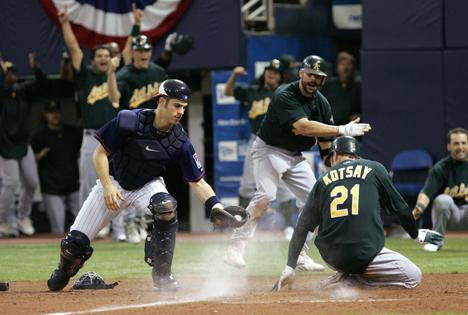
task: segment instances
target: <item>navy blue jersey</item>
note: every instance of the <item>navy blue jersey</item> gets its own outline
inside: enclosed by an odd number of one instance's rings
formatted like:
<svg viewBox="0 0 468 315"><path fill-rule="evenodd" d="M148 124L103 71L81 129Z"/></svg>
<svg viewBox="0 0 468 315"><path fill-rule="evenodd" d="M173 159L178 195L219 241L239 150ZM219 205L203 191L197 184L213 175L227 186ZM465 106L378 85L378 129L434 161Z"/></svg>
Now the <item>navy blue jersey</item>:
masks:
<svg viewBox="0 0 468 315"><path fill-rule="evenodd" d="M133 111L138 115L139 123L135 131L130 135L123 135L118 131L118 118L111 120L98 131L95 137L102 145L110 155L110 173L125 190L134 190L143 186L148 182L164 174L165 166L172 161L177 161L182 171L184 181L195 182L204 177L204 170L185 131L179 123L173 126L169 132L163 132L156 129L153 124L155 114L153 110L144 110L138 109Z"/></svg>

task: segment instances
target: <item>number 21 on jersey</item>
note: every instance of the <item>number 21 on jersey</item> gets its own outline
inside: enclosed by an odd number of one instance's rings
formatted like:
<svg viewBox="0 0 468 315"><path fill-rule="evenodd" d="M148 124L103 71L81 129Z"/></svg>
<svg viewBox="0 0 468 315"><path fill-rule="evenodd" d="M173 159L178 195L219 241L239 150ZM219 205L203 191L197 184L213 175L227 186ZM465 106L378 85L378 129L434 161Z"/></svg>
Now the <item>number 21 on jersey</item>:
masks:
<svg viewBox="0 0 468 315"><path fill-rule="evenodd" d="M340 206L344 204L347 200L350 194L352 199L351 202L351 215L359 215L359 197L360 185L356 183L350 190L342 185L334 187L329 195L333 199L330 205L330 210L331 218L337 218L350 215L348 208L340 208Z"/></svg>

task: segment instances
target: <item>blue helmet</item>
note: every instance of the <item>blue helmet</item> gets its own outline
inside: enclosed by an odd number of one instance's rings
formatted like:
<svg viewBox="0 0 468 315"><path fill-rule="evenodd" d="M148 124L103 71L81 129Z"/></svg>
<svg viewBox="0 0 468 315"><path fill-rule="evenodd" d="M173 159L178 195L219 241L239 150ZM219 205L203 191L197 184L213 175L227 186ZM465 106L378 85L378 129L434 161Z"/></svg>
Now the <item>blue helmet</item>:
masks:
<svg viewBox="0 0 468 315"><path fill-rule="evenodd" d="M188 101L192 92L186 83L180 80L176 79L168 79L161 83L159 87L159 91L157 96L165 96L171 98L173 98L184 101Z"/></svg>

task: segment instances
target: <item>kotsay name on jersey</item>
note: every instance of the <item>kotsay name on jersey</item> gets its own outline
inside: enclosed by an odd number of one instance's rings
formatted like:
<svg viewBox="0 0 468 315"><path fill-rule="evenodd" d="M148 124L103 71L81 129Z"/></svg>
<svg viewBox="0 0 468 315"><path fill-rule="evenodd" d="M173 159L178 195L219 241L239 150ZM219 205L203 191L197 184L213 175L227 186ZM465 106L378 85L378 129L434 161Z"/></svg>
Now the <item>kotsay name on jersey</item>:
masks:
<svg viewBox="0 0 468 315"><path fill-rule="evenodd" d="M331 183L335 181L347 178L360 178L365 180L368 175L373 169L367 166L357 165L350 166L342 167L330 171L321 178L326 186Z"/></svg>

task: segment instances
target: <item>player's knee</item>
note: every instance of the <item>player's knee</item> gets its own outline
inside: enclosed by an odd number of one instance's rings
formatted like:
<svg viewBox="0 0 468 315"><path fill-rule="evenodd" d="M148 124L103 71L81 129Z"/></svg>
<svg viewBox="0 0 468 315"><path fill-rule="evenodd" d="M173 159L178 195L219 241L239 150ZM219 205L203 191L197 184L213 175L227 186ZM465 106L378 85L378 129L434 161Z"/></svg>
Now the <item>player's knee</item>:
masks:
<svg viewBox="0 0 468 315"><path fill-rule="evenodd" d="M420 269L420 268L413 264L413 265L408 275L409 282L408 280L407 284L407 288L409 288L411 289L416 287L421 283L422 279L422 273Z"/></svg>
<svg viewBox="0 0 468 315"><path fill-rule="evenodd" d="M90 246L90 241L88 237L83 233L76 230L72 230L61 242L61 266L71 277L79 270L86 260L90 258L93 252L93 248Z"/></svg>
<svg viewBox="0 0 468 315"><path fill-rule="evenodd" d="M452 201L453 200L452 197L446 194L440 194L435 198L433 202L432 211L437 212L444 212L446 208L447 209L449 205Z"/></svg>
<svg viewBox="0 0 468 315"><path fill-rule="evenodd" d="M165 221L166 222L172 221L176 216L177 202L175 198L169 194L165 192L161 192L154 194L151 198L149 203L148 208L153 215L155 222Z"/></svg>

